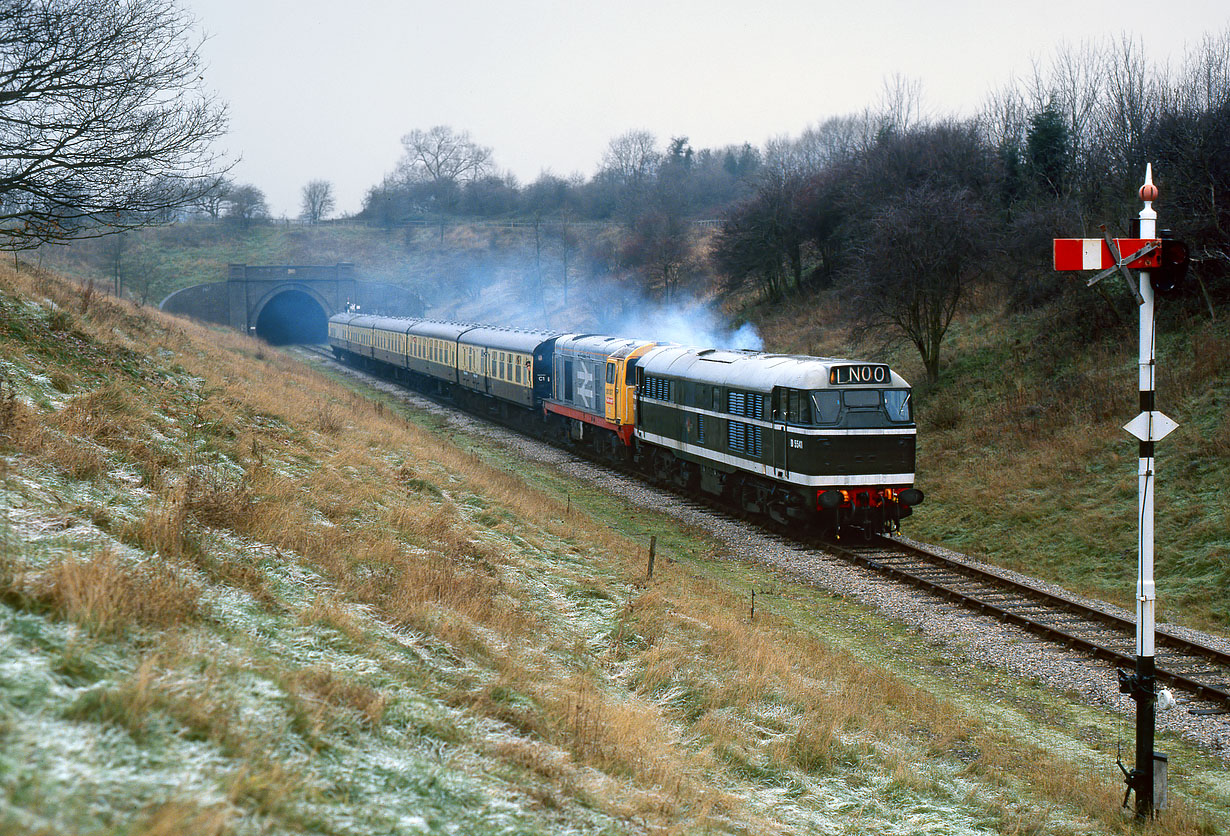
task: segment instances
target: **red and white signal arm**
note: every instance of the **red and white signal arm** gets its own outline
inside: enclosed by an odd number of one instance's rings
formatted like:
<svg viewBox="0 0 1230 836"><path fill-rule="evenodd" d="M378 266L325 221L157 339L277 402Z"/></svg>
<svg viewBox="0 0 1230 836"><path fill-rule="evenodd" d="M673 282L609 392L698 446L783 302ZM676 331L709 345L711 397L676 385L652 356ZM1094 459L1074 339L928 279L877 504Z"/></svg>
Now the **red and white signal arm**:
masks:
<svg viewBox="0 0 1230 836"><path fill-rule="evenodd" d="M1054 269L1059 271L1076 270L1096 270L1114 267L1117 263L1104 239L1054 239ZM1115 242L1121 257L1128 257L1150 243L1157 243L1157 239L1115 238ZM1128 268L1149 269L1158 267L1160 249L1155 249L1150 252L1125 264Z"/></svg>

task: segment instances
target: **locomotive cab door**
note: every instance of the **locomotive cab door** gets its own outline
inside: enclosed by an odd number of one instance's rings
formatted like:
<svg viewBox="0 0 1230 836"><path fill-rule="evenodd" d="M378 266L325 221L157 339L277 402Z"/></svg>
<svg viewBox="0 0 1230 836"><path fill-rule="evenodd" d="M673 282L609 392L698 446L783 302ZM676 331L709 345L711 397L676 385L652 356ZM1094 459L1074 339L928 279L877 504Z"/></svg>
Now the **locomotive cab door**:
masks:
<svg viewBox="0 0 1230 836"><path fill-rule="evenodd" d="M605 396L605 419L612 423L618 423L618 410L617 406L618 396L618 363L614 360L607 360L605 370L605 382L604 386Z"/></svg>
<svg viewBox="0 0 1230 836"><path fill-rule="evenodd" d="M789 440L786 423L786 399L785 392L779 387L775 387L772 392L771 401L772 441L774 475L778 478L788 478L790 474L789 465Z"/></svg>

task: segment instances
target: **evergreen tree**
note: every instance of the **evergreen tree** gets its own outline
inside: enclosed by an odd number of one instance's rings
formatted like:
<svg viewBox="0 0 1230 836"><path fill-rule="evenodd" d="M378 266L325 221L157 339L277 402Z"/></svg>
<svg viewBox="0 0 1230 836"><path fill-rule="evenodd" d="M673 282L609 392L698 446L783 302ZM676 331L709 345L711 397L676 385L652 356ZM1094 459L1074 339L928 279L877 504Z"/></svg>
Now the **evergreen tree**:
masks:
<svg viewBox="0 0 1230 836"><path fill-rule="evenodd" d="M1031 116L1025 151L1026 163L1033 182L1041 192L1060 197L1065 189L1069 157L1069 134L1064 118L1053 106L1048 104L1042 111Z"/></svg>

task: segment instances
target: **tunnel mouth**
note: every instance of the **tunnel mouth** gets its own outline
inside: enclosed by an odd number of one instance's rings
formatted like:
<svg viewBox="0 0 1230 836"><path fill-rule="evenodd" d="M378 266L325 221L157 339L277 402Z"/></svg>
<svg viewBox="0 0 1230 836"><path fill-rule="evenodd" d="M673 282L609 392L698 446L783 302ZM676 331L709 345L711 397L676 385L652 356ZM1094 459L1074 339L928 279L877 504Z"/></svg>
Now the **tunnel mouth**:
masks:
<svg viewBox="0 0 1230 836"><path fill-rule="evenodd" d="M261 311L255 325L255 335L273 345L304 344L319 344L327 342L328 319L321 305L309 294L296 290L287 290L270 299Z"/></svg>

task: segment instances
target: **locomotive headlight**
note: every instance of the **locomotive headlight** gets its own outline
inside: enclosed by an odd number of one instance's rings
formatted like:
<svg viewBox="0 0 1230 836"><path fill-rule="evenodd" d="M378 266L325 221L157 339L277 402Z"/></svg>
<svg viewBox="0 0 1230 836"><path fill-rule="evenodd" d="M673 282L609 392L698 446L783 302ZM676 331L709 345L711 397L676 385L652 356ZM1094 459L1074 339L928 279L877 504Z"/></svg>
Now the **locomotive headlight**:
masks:
<svg viewBox="0 0 1230 836"><path fill-rule="evenodd" d="M898 500L902 505L909 506L913 506L921 504L924 499L924 494L921 490L914 488L910 488L901 491L898 495Z"/></svg>

